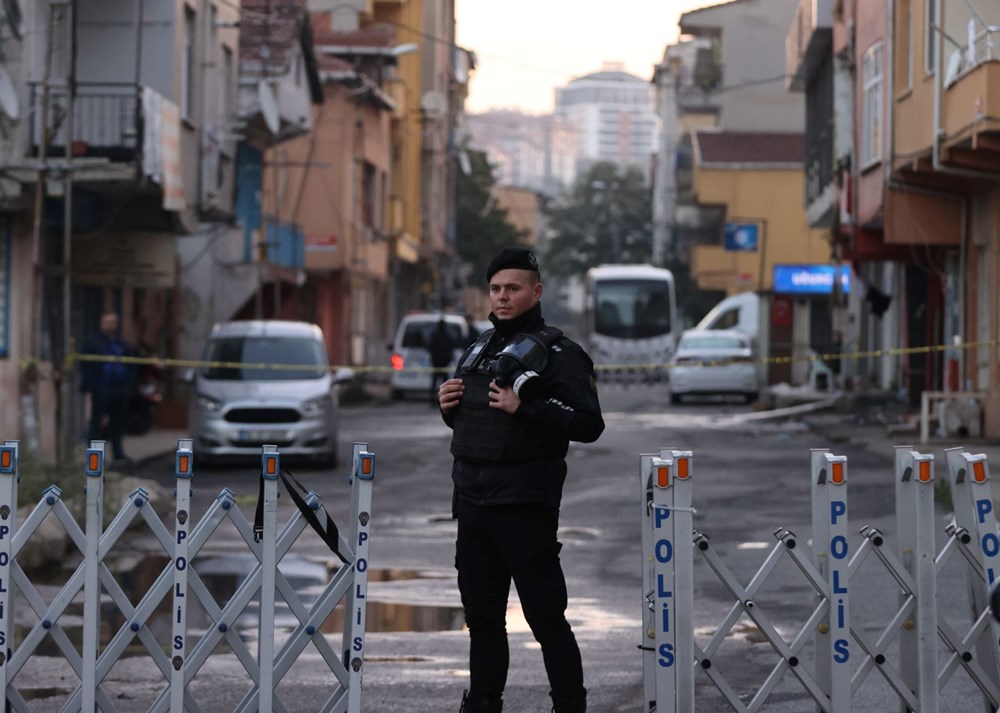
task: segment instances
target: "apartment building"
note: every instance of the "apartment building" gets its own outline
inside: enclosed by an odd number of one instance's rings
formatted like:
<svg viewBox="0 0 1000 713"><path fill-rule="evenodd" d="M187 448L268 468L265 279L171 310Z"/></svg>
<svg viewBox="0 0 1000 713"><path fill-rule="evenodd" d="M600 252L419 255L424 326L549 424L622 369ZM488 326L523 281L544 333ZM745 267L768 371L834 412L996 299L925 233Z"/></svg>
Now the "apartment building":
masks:
<svg viewBox="0 0 1000 713"><path fill-rule="evenodd" d="M621 63L606 62L600 71L573 79L565 86L556 89L555 116L557 121L571 127L576 139L570 149L574 152L568 161L557 155L552 160L567 167L565 175L558 176L563 185L569 189L577 176L586 172L589 166L597 162L610 161L622 167L637 166L649 178L655 151L658 126L654 110L652 89L645 80L625 72Z"/></svg>

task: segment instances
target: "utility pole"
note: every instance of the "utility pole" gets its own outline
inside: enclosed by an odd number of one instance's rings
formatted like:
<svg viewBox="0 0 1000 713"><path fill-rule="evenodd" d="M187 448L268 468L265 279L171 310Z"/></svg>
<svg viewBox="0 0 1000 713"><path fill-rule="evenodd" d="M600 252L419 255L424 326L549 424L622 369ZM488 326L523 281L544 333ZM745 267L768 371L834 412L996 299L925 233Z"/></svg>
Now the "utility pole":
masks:
<svg viewBox="0 0 1000 713"><path fill-rule="evenodd" d="M60 461L69 455L72 444L72 373L66 368L69 349L71 286L70 264L72 228L73 160L76 40L75 0L53 0L48 3L47 31L39 112L40 130L32 241L33 278L33 302L31 320L31 356L36 369L42 354L42 326L47 323L55 405L54 424L56 455ZM46 233L44 217L48 180L53 168L48 155L55 136L49 125L53 85L64 89L64 161L58 167L63 185L64 219L62 243L59 247ZM37 453L40 447L37 400L37 370L33 379L25 378L21 403L28 449ZM56 35L62 36L66 59L64 79L52 78L53 57L58 49ZM49 305L44 313L42 303Z"/></svg>
<svg viewBox="0 0 1000 713"><path fill-rule="evenodd" d="M69 44L66 86L67 106L65 149L66 167L64 177L64 202L62 259L61 272L61 317L60 334L53 349L54 383L56 402L56 444L58 461L62 461L70 456L73 442L73 378L72 365L68 360L70 341L71 293L72 287L71 268L73 218L73 148L75 121L77 38L76 0L68 0L65 7L69 15L66 19Z"/></svg>
<svg viewBox="0 0 1000 713"><path fill-rule="evenodd" d="M32 240L32 296L30 342L31 367L22 372L21 397L22 420L27 448L29 452L37 454L40 447L37 400L38 376L37 368L41 355L42 294L45 277L44 212L48 170L50 92L54 31L56 8L50 5L48 9L45 38L47 43L44 51L43 72L40 90L38 153L39 162L35 189Z"/></svg>

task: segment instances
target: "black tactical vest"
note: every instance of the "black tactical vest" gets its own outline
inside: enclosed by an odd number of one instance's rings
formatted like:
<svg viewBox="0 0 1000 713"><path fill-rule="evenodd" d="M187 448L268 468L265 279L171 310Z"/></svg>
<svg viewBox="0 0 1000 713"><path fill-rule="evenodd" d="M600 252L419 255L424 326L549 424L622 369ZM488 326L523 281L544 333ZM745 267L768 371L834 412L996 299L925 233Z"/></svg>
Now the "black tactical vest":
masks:
<svg viewBox="0 0 1000 713"><path fill-rule="evenodd" d="M489 330L481 335L459 367L457 375L464 383L464 393L455 413L451 454L461 461L487 463L510 463L563 455L564 441L553 442L540 436L537 429L532 429L520 418L489 406L489 385L493 378L488 369L489 363L502 348L501 337L497 336L495 330ZM541 339L547 348L563 334L556 327L546 327L530 333Z"/></svg>

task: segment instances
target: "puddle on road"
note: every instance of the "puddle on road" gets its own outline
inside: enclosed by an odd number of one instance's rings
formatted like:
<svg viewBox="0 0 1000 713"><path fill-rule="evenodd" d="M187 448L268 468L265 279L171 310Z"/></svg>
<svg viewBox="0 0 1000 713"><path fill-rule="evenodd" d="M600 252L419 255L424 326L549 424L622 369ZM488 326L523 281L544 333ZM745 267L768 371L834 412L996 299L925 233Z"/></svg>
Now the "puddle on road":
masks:
<svg viewBox="0 0 1000 713"><path fill-rule="evenodd" d="M366 632L423 632L461 630L465 624L461 607L414 605L369 600L366 613ZM255 567L257 560L248 554L195 558L192 565L212 597L222 609ZM165 556L149 555L140 557L123 557L106 562L132 605L136 606L171 561ZM307 610L314 604L335 573L323 564L293 555L286 555L278 566ZM81 648L83 637L83 597L81 592L58 619L58 624L77 651ZM130 624L104 591L101 604L100 645L102 651L118 631ZM168 642L172 634L171 596L169 591L145 623L158 642ZM196 639L216 626L189 587L190 603L187 612L188 634ZM369 582L397 582L437 578L436 573L416 570L375 568L369 571ZM243 639L256 639L259 614L259 595L253 599L236 619L235 628ZM298 625L298 620L280 593L276 592L275 627L288 630ZM343 602L331 612L320 628L326 634L343 632ZM52 636L44 636L34 650L35 654L45 656L63 656ZM146 647L135 636L122 657L147 655ZM15 626L15 639L20 645L34 625ZM46 583L54 587L61 587L65 578ZM223 642L216 651L229 650Z"/></svg>

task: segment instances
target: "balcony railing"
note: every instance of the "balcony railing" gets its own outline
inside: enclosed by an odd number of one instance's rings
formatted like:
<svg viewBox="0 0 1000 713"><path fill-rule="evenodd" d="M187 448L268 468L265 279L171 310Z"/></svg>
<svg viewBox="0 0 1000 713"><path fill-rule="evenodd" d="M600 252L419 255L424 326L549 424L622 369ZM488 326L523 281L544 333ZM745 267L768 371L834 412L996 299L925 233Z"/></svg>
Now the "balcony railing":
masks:
<svg viewBox="0 0 1000 713"><path fill-rule="evenodd" d="M1000 61L1000 25L988 25L984 19L978 16L969 19L967 26L967 42L963 47L949 37L946 37L956 49L947 58L944 85L948 87L963 75L973 70L984 63L992 61Z"/></svg>
<svg viewBox="0 0 1000 713"><path fill-rule="evenodd" d="M113 162L135 162L142 144L141 91L135 84L119 83L78 83L73 103L73 126L72 149L74 156L96 157L105 158ZM28 123L29 137L29 152L36 157L40 153L43 113L47 116L48 129L51 133L47 142L49 155L64 155L67 139L69 98L65 88L49 87L47 112L43 112L43 89L39 83L29 85L30 115L33 119Z"/></svg>

